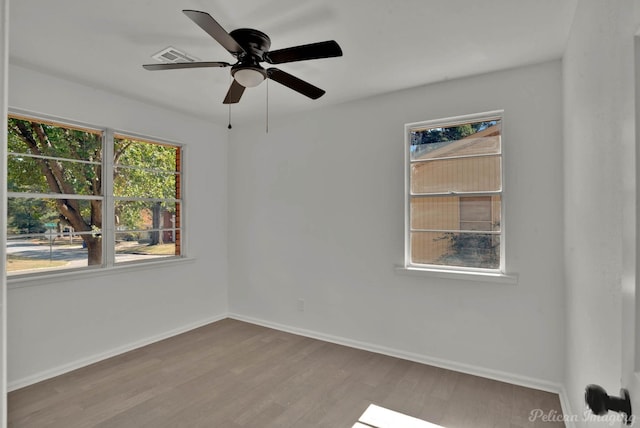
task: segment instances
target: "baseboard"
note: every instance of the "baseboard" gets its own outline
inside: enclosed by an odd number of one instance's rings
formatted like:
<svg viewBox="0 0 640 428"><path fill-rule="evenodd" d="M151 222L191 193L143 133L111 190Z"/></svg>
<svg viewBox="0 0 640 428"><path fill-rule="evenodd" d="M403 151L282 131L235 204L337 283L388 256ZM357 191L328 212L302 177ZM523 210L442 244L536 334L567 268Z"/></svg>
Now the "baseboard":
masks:
<svg viewBox="0 0 640 428"><path fill-rule="evenodd" d="M398 350L386 347L305 329L290 326L255 318L236 313L230 313L228 317L234 319L286 332L354 348L386 355L433 366L459 372L530 388L560 394L563 389L561 384L520 375L452 361Z"/></svg>
<svg viewBox="0 0 640 428"><path fill-rule="evenodd" d="M208 318L182 326L178 328L139 340L111 350L74 361L70 363L37 373L24 378L8 382L6 391L10 392L63 374L89 365L130 351L186 332L223 319L228 318L227 314L223 314L217 316Z"/></svg>
<svg viewBox="0 0 640 428"><path fill-rule="evenodd" d="M562 386L559 393L559 397L562 411L565 416L566 416L564 422L566 428L576 428L576 423L574 415L576 414L572 410L570 402L566 390L564 386Z"/></svg>
<svg viewBox="0 0 640 428"><path fill-rule="evenodd" d="M560 384L515 374L457 362L398 350L391 348L314 331L272 322L236 313L220 315L202 320L107 351L13 381L7 383L7 391L10 392L30 385L86 366L103 360L186 332L194 329L226 318L230 318L290 333L390 356L433 366L508 383L558 394L564 415L572 415L570 404L564 387ZM566 421L568 428L574 428L575 424L571 421Z"/></svg>

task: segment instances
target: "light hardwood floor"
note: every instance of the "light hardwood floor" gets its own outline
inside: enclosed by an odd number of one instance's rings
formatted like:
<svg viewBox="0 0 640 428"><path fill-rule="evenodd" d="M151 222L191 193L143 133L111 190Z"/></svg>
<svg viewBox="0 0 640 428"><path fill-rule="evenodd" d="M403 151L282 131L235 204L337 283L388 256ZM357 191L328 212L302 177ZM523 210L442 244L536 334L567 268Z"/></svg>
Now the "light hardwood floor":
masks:
<svg viewBox="0 0 640 428"><path fill-rule="evenodd" d="M278 331L230 319L226 319L10 393L8 399L9 427L136 427L195 427L236 428L245 427L350 428L371 403L450 428L465 427L559 427L561 423L530 422L528 417L533 409L562 413L557 395L420 364Z"/></svg>

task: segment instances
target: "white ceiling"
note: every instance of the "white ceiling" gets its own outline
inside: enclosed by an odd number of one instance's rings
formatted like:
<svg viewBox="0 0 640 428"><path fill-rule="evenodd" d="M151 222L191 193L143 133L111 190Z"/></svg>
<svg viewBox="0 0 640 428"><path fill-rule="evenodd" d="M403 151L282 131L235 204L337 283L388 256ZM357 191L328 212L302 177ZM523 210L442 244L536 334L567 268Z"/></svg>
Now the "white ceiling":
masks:
<svg viewBox="0 0 640 428"><path fill-rule="evenodd" d="M559 58L564 51L577 0L324 0L316 2L293 0L57 0L14 0L10 6L10 62L152 103L178 110L226 125L228 109L222 102L230 82L229 68L209 68L150 72L142 69L141 64L156 62L150 56L170 45L202 60L236 62L230 54L182 13L182 8L208 12L228 31L243 27L255 28L271 36L271 50L332 39L342 45L343 57L282 64L277 67L328 91L316 102L274 82L269 83L269 116L324 106L429 83ZM232 107L233 123L265 117L266 86L246 90L240 103Z"/></svg>

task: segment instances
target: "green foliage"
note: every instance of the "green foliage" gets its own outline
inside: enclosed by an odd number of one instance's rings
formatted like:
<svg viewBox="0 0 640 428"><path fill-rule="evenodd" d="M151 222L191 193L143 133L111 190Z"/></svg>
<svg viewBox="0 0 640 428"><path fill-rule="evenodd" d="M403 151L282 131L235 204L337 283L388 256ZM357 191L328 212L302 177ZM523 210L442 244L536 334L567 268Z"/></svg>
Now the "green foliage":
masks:
<svg viewBox="0 0 640 428"><path fill-rule="evenodd" d="M443 255L438 261L440 264L452 266L459 266L492 269L496 269L500 267L499 252L500 243L498 235L483 233L445 233L443 239L449 240L449 252Z"/></svg>
<svg viewBox="0 0 640 428"><path fill-rule="evenodd" d="M9 192L32 193L59 193L96 196L102 197L102 134L15 118L8 118L8 166L7 187ZM127 139L116 139L114 143L114 192L116 196L139 198L176 199L176 174L177 148ZM44 222L54 221L69 224L79 231L96 231L102 228L102 201L73 199L63 200L15 197L9 200L8 230L12 233L37 233L42 231ZM130 228L140 228L143 210L150 212L154 202L142 201L118 202L116 214L120 225ZM84 240L99 239L99 235L84 235ZM175 203L162 208L175 211Z"/></svg>
<svg viewBox="0 0 640 428"><path fill-rule="evenodd" d="M29 191L52 192L42 168L56 169L62 172L61 178L68 186L65 190L69 193L88 195L99 195L101 191L100 184L101 165L96 165L63 161L62 159L81 160L100 162L102 154L101 136L93 133L13 118L8 118L8 151L11 152L59 158L59 160L44 159L22 156L8 156L8 175L9 191Z"/></svg>
<svg viewBox="0 0 640 428"><path fill-rule="evenodd" d="M432 128L419 131L415 131L411 133L411 145L413 146L430 144L437 148L447 144L447 143L459 140L496 124L498 121L489 121L487 122L483 122L469 123L457 126L453 126L441 128Z"/></svg>
<svg viewBox="0 0 640 428"><path fill-rule="evenodd" d="M43 123L9 117L7 142L8 154L7 188L9 192L73 194L88 196L102 196L101 174L102 138L100 134ZM35 196L32 198L11 198L8 204L8 230L17 233L33 233L41 230L43 222L53 222L71 225L77 232L82 232L100 229L102 221L100 200L89 201L72 198L65 199L45 198ZM100 256L98 249L89 258L90 264L97 263ZM82 238L94 244L97 238L89 236Z"/></svg>
<svg viewBox="0 0 640 428"><path fill-rule="evenodd" d="M164 199L176 199L176 171L177 151L175 147L154 144L127 139L116 139L114 148L116 159L116 166L114 172L114 195L121 197ZM143 201L128 201L116 203L117 224L121 227L129 229L140 229L144 219L142 213L153 213L155 202ZM165 210L175 213L175 204L163 202L160 206Z"/></svg>
<svg viewBox="0 0 640 428"><path fill-rule="evenodd" d="M44 224L57 217L57 213L54 206L46 200L38 199L8 198L8 219L8 234L25 234L44 233L46 229Z"/></svg>

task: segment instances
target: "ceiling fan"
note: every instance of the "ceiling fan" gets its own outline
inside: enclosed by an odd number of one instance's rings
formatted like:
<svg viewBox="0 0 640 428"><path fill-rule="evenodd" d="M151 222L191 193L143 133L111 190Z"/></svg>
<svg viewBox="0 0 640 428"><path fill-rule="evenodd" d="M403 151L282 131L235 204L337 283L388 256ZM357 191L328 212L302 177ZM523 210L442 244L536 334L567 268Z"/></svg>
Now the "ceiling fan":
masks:
<svg viewBox="0 0 640 428"><path fill-rule="evenodd" d="M270 38L263 32L253 29L243 28L234 30L229 33L208 13L194 10L183 10L183 13L218 42L238 60L234 65L224 62L190 62L155 64L142 65L147 71L210 67L231 67L231 74L234 78L223 102L225 104L231 104L239 102L245 88L258 86L261 82L268 78L277 82L312 99L316 99L324 95L325 91L284 71L274 67L264 68L259 63L280 64L290 62L342 56L342 51L338 43L333 40L297 46L273 51L269 51L271 43Z"/></svg>

